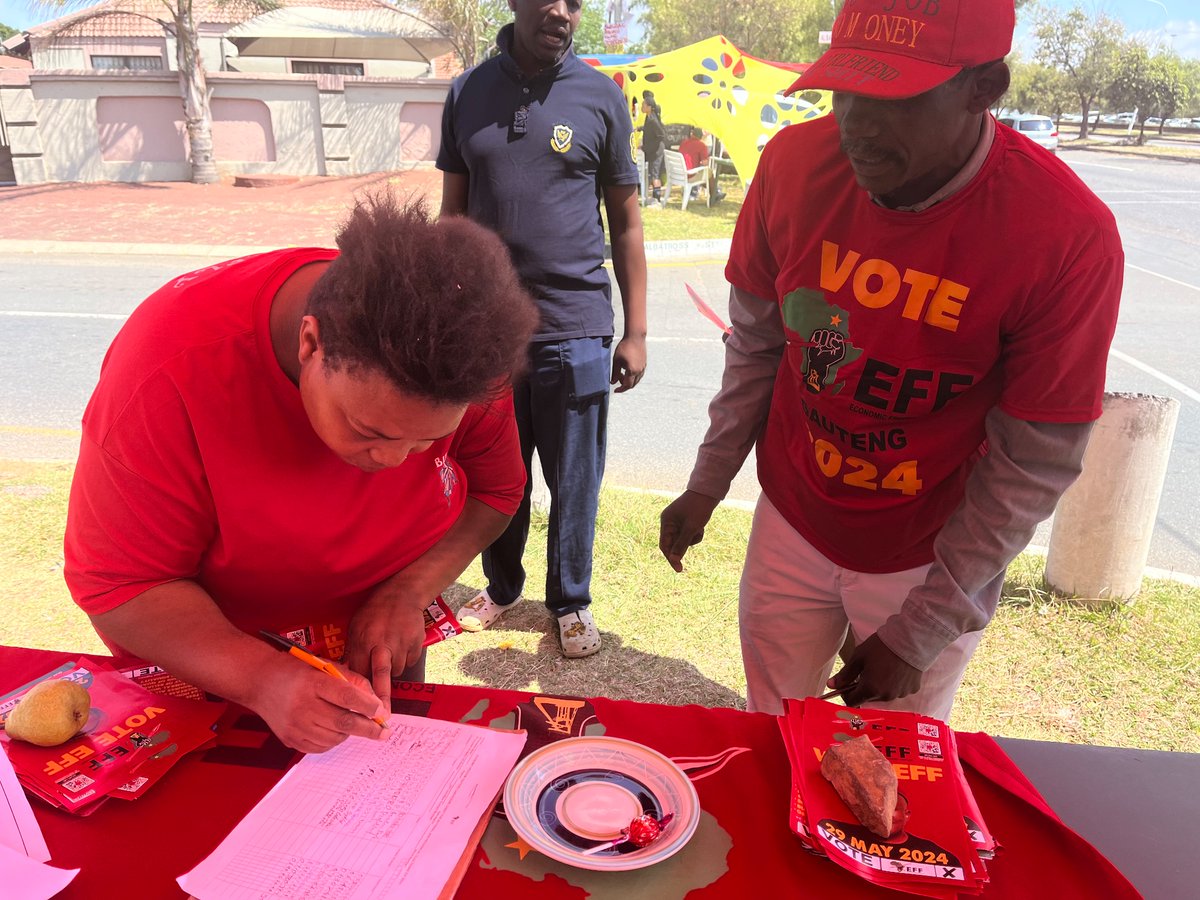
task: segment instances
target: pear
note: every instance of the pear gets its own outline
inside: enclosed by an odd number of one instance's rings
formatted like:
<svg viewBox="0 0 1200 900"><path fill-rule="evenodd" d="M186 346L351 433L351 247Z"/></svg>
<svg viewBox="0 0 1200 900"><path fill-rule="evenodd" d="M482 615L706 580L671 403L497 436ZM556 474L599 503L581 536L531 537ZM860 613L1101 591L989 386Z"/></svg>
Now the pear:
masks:
<svg viewBox="0 0 1200 900"><path fill-rule="evenodd" d="M29 690L8 715L3 725L9 737L45 747L61 744L78 734L86 725L90 711L90 696L87 689L73 681L55 679L39 683Z"/></svg>

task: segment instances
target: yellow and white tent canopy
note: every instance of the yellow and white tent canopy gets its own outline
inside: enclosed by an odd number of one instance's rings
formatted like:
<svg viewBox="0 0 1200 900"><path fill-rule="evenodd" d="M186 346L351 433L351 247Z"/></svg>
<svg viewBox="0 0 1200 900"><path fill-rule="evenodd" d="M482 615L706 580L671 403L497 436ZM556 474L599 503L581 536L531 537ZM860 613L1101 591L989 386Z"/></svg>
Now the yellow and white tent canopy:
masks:
<svg viewBox="0 0 1200 900"><path fill-rule="evenodd" d="M750 182L765 144L784 126L824 116L830 109L830 94L822 92L806 92L803 98L783 94L799 75L796 71L747 56L723 36L715 36L700 42L624 65L598 67L620 86L631 108L635 98L640 105L643 90L650 89L663 112L664 122L687 124L709 131L722 141L743 182Z"/></svg>

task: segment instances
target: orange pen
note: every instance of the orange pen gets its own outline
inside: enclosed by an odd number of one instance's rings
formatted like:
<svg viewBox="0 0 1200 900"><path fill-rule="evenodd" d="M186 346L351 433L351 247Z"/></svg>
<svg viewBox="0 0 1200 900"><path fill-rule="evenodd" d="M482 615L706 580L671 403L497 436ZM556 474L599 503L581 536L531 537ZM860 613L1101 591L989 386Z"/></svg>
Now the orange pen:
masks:
<svg viewBox="0 0 1200 900"><path fill-rule="evenodd" d="M265 630L261 630L260 635L277 645L281 649L308 665L340 680L348 681L338 667L332 662L314 655L300 646L275 633ZM380 716L375 716L370 719L383 729L387 728L387 721Z"/></svg>

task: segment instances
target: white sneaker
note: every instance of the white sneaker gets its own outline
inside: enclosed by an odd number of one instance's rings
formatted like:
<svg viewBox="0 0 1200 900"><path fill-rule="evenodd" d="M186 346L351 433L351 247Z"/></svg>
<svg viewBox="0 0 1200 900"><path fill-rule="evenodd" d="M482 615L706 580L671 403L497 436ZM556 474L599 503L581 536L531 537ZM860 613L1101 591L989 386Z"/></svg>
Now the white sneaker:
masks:
<svg viewBox="0 0 1200 900"><path fill-rule="evenodd" d="M601 649L601 637L590 611L586 610L566 614L557 618L560 632L560 642L564 656L571 659L587 657L596 653Z"/></svg>
<svg viewBox="0 0 1200 900"><path fill-rule="evenodd" d="M479 632L488 628L505 612L514 607L521 598L507 605L496 604L485 589L461 607L457 614L458 620L464 631L471 632Z"/></svg>

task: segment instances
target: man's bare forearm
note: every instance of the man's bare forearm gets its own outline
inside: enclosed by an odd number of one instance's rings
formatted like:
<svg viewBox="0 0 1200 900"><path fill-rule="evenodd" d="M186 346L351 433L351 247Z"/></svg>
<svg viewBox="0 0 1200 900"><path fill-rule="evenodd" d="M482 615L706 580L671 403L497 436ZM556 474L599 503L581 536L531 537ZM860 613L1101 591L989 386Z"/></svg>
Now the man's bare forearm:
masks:
<svg viewBox="0 0 1200 900"><path fill-rule="evenodd" d="M227 619L204 589L193 580L177 580L152 588L112 610L90 616L96 629L129 653L163 667L176 676L209 692L252 708L258 672L277 663L280 654L261 640L242 632Z"/></svg>
<svg viewBox="0 0 1200 900"><path fill-rule="evenodd" d="M995 594L987 589L1027 545L1038 524L1051 515L1060 496L1079 475L1093 423L1039 423L1019 420L994 408L987 419L989 449L968 478L964 500L943 527L934 544L935 559L924 583L911 591L900 612L890 618L879 630L880 637L895 654L919 669L927 669L942 650L962 634L983 629L995 615Z"/></svg>
<svg viewBox="0 0 1200 900"><path fill-rule="evenodd" d="M697 459L687 489L718 500L724 497L758 437L769 413L775 380L785 344L785 336L778 305L733 288L730 294L729 308L732 332L725 340L725 364L721 387L709 406L710 425L697 455Z"/></svg>
<svg viewBox="0 0 1200 900"><path fill-rule="evenodd" d="M436 544L408 566L380 584L377 594L394 598L398 601L422 609L457 578L476 557L504 532L511 518L477 499L469 497L462 513L454 524Z"/></svg>
<svg viewBox="0 0 1200 900"><path fill-rule="evenodd" d="M648 326L646 306L647 276L643 229L635 185L619 188L607 188L605 194L606 212L608 217L614 273L621 299L624 323L624 336L640 340L646 337Z"/></svg>

